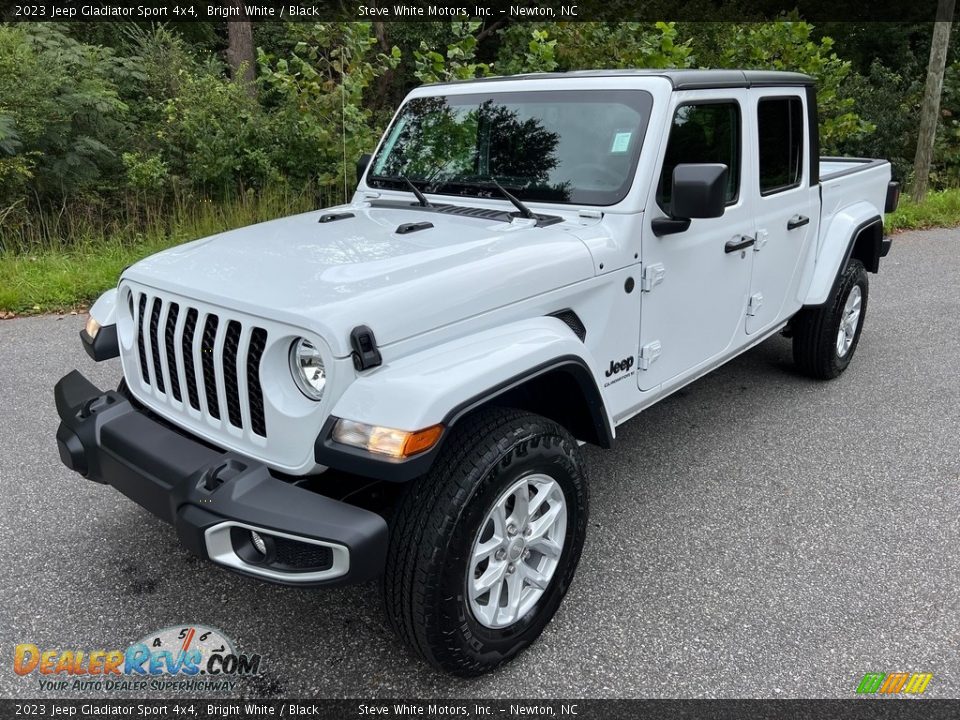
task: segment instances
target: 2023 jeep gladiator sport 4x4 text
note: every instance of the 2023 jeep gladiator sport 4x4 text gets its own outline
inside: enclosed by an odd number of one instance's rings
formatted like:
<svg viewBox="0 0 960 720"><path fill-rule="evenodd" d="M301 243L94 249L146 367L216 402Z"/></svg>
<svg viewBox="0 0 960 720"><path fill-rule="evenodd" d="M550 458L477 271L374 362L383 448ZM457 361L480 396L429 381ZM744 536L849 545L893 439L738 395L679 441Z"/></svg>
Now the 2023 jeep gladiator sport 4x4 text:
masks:
<svg viewBox="0 0 960 720"><path fill-rule="evenodd" d="M124 378L117 391L97 389L75 370L57 383L58 447L64 464L92 480L109 484L173 525L186 548L240 574L293 585L329 585L381 578L389 623L416 652L439 668L466 676L497 667L535 640L557 609L573 577L587 529L588 486L579 444L612 445L618 424L778 331L792 335L795 360L805 374L827 380L845 371L855 352L867 308L868 278L889 250L881 218L899 199L887 161L819 157L815 88L810 77L789 72L693 71L602 71L480 80L417 88L404 101L375 152L358 163L359 184L350 204L239 229L170 249L135 263L93 307L81 341L94 360L120 356Z"/></svg>

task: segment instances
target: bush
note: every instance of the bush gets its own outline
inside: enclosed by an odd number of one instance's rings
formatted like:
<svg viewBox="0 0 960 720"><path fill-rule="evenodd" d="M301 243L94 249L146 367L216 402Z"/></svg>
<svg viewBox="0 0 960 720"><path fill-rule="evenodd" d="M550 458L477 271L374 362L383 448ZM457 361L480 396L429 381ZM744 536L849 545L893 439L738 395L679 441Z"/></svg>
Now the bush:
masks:
<svg viewBox="0 0 960 720"><path fill-rule="evenodd" d="M116 84L118 78L134 72L130 59L118 59L110 50L83 45L69 38L55 24L0 26L0 115L4 118L0 131L6 139L4 143L3 183L0 187L0 203L8 204L28 196L42 206L61 203L71 196L110 184L119 169L118 139L123 137L127 106L119 97Z"/></svg>

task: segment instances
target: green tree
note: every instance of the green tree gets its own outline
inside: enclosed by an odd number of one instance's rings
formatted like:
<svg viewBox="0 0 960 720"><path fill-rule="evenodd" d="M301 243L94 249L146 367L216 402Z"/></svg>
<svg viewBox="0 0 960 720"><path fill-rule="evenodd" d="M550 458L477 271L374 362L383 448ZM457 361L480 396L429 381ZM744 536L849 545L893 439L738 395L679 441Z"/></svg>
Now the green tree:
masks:
<svg viewBox="0 0 960 720"><path fill-rule="evenodd" d="M502 42L498 56L498 69L501 65L513 72L526 72L542 69L543 44L550 39L549 69L570 70L601 68L682 68L692 66L695 61L690 40L680 40L676 24L667 22L647 23L628 22L622 23L571 22L567 23L522 23L513 25L502 32Z"/></svg>
<svg viewBox="0 0 960 720"><path fill-rule="evenodd" d="M480 21L450 23L453 39L447 46L445 53L436 52L425 40L420 43L420 48L414 52L415 69L414 76L423 83L433 83L454 80L462 80L490 75L494 64L477 61L477 34L483 25Z"/></svg>
<svg viewBox="0 0 960 720"><path fill-rule="evenodd" d="M842 93L844 82L851 73L850 63L839 58L834 51L834 41L827 36L817 40L812 37L813 25L800 21L730 25L719 39L722 48L716 56L717 65L723 67L795 71L808 74L816 78L821 141L821 147L826 152L835 152L840 142L863 136L875 130L873 125L859 117L856 111L854 99Z"/></svg>

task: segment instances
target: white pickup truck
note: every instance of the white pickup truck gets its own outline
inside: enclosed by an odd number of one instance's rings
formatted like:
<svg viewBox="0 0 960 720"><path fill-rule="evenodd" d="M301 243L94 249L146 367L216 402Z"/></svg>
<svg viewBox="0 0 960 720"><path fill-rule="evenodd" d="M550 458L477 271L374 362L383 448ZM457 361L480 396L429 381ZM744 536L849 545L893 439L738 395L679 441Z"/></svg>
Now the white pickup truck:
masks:
<svg viewBox="0 0 960 720"><path fill-rule="evenodd" d="M381 579L387 619L403 639L433 666L462 675L478 674L509 660L536 639L557 609L574 575L587 529L588 489L581 444L612 445L618 426L671 393L778 332L791 336L797 366L812 378L835 378L850 364L862 331L868 299L868 272L876 273L891 244L883 235L883 214L895 208L899 194L886 161L819 157L815 82L803 75L776 71L599 71L500 78L420 87L408 95L375 152L358 163L359 186L349 204L230 231L156 254L133 265L93 307L81 341L95 361L119 356L124 378L117 391L98 389L74 370L55 385L62 462L91 480L109 484L174 526L185 547L234 572L290 585L317 586Z"/></svg>

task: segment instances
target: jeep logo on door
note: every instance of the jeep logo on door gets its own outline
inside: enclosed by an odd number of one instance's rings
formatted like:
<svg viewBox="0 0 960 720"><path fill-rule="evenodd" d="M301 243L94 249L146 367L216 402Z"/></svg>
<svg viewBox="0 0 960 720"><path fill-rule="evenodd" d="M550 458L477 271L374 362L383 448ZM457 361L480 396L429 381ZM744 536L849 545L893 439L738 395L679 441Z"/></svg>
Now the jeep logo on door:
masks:
<svg viewBox="0 0 960 720"><path fill-rule="evenodd" d="M621 372L630 370L635 362L633 356L618 361L611 361L609 369L606 371L605 376L610 377Z"/></svg>

